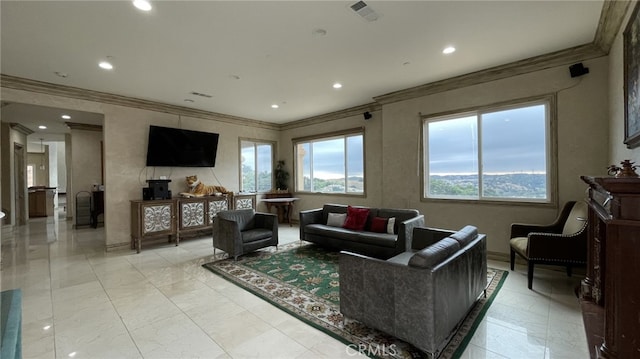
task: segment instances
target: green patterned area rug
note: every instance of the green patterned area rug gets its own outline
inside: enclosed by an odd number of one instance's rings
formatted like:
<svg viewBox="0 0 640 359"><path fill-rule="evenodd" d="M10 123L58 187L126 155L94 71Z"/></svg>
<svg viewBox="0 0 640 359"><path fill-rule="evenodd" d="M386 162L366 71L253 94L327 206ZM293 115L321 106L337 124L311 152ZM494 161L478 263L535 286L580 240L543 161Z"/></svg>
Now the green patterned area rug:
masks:
<svg viewBox="0 0 640 359"><path fill-rule="evenodd" d="M277 251L273 247L255 252L238 258L237 263L230 259L223 259L202 265L206 268L241 287L257 295L296 317L347 344L349 353L354 353L363 348L374 356L393 358L427 358L426 354L407 343L347 318L343 322L343 317L339 310L339 280L338 263L339 253L312 244L302 245L295 243L280 247ZM507 271L488 268L488 279L487 298L482 297L460 326L438 358L444 359L460 357L507 276Z"/></svg>

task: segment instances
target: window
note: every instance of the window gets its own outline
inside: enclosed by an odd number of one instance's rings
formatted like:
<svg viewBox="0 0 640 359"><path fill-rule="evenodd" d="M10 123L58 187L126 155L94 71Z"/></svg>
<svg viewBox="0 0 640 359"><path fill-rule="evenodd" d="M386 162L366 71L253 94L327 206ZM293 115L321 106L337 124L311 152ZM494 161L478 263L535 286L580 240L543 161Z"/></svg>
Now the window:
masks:
<svg viewBox="0 0 640 359"><path fill-rule="evenodd" d="M27 167L27 187L30 187L35 186L35 165L31 164L28 164Z"/></svg>
<svg viewBox="0 0 640 359"><path fill-rule="evenodd" d="M468 112L424 119L424 197L429 198L533 202L552 203L551 189L552 178L550 109L552 98L546 98L541 100Z"/></svg>
<svg viewBox="0 0 640 359"><path fill-rule="evenodd" d="M300 139L294 139L295 155L295 185L296 191L303 192L337 193L354 194L364 194L364 128L358 128L338 133L326 135L319 137Z"/></svg>
<svg viewBox="0 0 640 359"><path fill-rule="evenodd" d="M241 179L240 190L246 192L269 192L273 187L273 178L272 174L273 164L273 152L274 144L270 142L264 142L242 139L240 141L240 157Z"/></svg>

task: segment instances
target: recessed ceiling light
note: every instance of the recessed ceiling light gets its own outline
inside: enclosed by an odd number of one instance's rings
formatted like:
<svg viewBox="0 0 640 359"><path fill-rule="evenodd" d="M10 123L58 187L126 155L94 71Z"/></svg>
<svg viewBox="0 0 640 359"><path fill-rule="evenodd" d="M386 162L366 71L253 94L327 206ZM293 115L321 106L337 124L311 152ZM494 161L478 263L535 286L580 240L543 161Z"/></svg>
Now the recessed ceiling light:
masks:
<svg viewBox="0 0 640 359"><path fill-rule="evenodd" d="M71 119L71 116L69 115L65 115L67 114L63 115L60 117L63 119Z"/></svg>
<svg viewBox="0 0 640 359"><path fill-rule="evenodd" d="M279 105L277 104L273 104L272 103L271 108L276 109L280 108L279 107Z"/></svg>
<svg viewBox="0 0 640 359"><path fill-rule="evenodd" d="M444 54L450 54L456 51L455 47L451 46L447 46L449 47L444 48L442 52Z"/></svg>
<svg viewBox="0 0 640 359"><path fill-rule="evenodd" d="M149 11L153 8L152 7L149 1L145 0L134 0L133 3L134 6L139 9L145 11Z"/></svg>
<svg viewBox="0 0 640 359"><path fill-rule="evenodd" d="M334 89L338 89L342 88L342 84L340 83L334 83L333 86Z"/></svg>
<svg viewBox="0 0 640 359"><path fill-rule="evenodd" d="M190 102L191 103L196 102L192 99L184 99L185 102Z"/></svg>
<svg viewBox="0 0 640 359"><path fill-rule="evenodd" d="M110 62L106 61L102 61L99 63L99 67L106 70L110 70L113 69L113 65Z"/></svg>
<svg viewBox="0 0 640 359"><path fill-rule="evenodd" d="M37 127L40 129L47 129L47 126L41 125Z"/></svg>

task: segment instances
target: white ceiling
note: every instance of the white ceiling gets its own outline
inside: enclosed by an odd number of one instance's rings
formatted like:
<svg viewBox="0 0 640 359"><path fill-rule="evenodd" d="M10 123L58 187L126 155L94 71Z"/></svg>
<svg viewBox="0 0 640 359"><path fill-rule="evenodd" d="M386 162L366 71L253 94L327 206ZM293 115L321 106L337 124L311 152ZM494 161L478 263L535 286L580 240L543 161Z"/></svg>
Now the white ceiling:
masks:
<svg viewBox="0 0 640 359"><path fill-rule="evenodd" d="M153 9L146 13L134 8L130 1L4 1L0 3L1 19L1 72L7 75L104 92L274 123L285 123L369 103L375 96L593 42L603 4L602 0L564 1L366 1L380 18L369 23L349 8L355 1L152 1ZM97 62L111 56L114 69L110 71L100 69ZM458 50L450 55L442 55L446 45L454 45ZM191 95L192 91L212 95L208 98ZM343 88L336 90L331 87L334 82L342 82ZM7 121L4 111L12 106L3 107L3 121ZM320 29L327 32L323 37L317 33ZM281 106L272 110L272 104Z"/></svg>

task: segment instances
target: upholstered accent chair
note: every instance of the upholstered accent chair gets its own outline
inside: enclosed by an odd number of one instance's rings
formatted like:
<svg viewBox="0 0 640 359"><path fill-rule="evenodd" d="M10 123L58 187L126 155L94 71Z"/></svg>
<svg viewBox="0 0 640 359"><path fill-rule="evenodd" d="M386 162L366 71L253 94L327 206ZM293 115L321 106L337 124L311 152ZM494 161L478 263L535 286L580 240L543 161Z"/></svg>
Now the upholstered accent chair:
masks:
<svg viewBox="0 0 640 359"><path fill-rule="evenodd" d="M216 252L216 248L223 250L236 260L239 256L265 247L278 245L278 225L277 216L273 214L255 212L255 209L245 209L241 210L222 211L217 214L213 224L213 237L214 257Z"/></svg>
<svg viewBox="0 0 640 359"><path fill-rule="evenodd" d="M571 276L573 266L585 265L587 258L587 229L588 207L584 201L571 201L566 203L559 215L553 223L546 225L527 224L515 223L511 225L510 254L510 269L514 271L515 257L516 253L527 261L528 269L527 275L528 279L528 288L532 289L533 274L535 264L559 265L566 267L567 275Z"/></svg>

